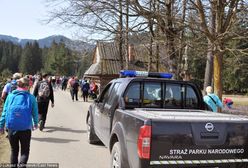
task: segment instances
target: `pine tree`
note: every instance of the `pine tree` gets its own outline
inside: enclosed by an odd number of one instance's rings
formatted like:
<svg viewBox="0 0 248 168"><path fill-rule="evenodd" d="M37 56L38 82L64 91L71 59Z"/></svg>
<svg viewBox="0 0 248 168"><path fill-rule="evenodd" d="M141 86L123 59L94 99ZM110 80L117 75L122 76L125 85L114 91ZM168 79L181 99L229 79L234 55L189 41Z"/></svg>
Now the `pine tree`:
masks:
<svg viewBox="0 0 248 168"><path fill-rule="evenodd" d="M32 70L30 72L31 74L35 74L35 73L40 71L43 65L42 64L42 51L39 47L39 45L37 41L35 41L32 45Z"/></svg>
<svg viewBox="0 0 248 168"><path fill-rule="evenodd" d="M22 54L21 59L19 65L20 70L22 73L29 74L31 71L32 73L32 67L33 69L32 64L33 60L32 55L32 45L29 43L27 43L24 48Z"/></svg>

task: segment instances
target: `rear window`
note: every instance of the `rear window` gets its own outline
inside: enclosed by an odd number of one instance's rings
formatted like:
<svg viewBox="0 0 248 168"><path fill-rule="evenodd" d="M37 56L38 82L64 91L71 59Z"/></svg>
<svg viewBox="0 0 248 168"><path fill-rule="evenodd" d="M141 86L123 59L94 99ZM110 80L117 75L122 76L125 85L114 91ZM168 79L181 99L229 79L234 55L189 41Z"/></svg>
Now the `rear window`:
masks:
<svg viewBox="0 0 248 168"><path fill-rule="evenodd" d="M177 84L166 84L165 87L165 93L164 106L170 108L181 108L182 104L182 99L183 89L181 85Z"/></svg>
<svg viewBox="0 0 248 168"><path fill-rule="evenodd" d="M148 83L144 83L143 99L142 103L144 107L162 107L162 94L161 83L154 83L156 82L151 83L147 82Z"/></svg>
<svg viewBox="0 0 248 168"><path fill-rule="evenodd" d="M138 107L140 107L141 97L140 95L141 91L140 87L141 87L140 83L136 82L138 83L133 83L129 86L127 91L124 97L126 105L127 103L128 105L128 106L132 108L133 106L133 108Z"/></svg>
<svg viewBox="0 0 248 168"><path fill-rule="evenodd" d="M186 108L198 108L198 104L199 102L197 98L197 96L195 92L192 87L189 87L188 85L186 92L186 103L185 101L186 105L185 103Z"/></svg>
<svg viewBox="0 0 248 168"><path fill-rule="evenodd" d="M146 108L157 108L178 109L198 109L199 107L199 100L196 93L195 94L194 88L190 85L172 83L158 82L134 82L129 85L124 95L124 97L125 103L127 108L139 108L137 107Z"/></svg>

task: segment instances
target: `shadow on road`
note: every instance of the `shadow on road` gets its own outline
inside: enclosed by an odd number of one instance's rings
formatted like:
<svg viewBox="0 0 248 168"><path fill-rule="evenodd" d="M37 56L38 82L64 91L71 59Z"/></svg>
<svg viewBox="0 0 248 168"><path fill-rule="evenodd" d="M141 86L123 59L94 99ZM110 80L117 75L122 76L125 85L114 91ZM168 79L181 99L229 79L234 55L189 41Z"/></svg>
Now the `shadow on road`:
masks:
<svg viewBox="0 0 248 168"><path fill-rule="evenodd" d="M43 142L58 143L65 143L76 142L80 140L67 139L53 138L49 137L51 138L40 138L32 137L32 140Z"/></svg>
<svg viewBox="0 0 248 168"><path fill-rule="evenodd" d="M85 130L74 130L69 128L57 127L44 127L46 128L42 131L45 132L52 133L53 132L60 131L64 132L79 133L87 133L87 131Z"/></svg>
<svg viewBox="0 0 248 168"><path fill-rule="evenodd" d="M106 148L104 144L100 141L98 142L92 145L95 145L93 146L105 147Z"/></svg>

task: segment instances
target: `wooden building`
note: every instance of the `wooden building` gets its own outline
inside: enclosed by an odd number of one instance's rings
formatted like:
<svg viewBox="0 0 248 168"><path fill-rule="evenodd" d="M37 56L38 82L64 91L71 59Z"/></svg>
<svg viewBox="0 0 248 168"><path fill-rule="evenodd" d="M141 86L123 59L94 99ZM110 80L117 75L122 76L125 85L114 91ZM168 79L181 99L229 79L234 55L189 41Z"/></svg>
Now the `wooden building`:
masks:
<svg viewBox="0 0 248 168"><path fill-rule="evenodd" d="M121 63L119 55L119 49L117 44L112 42L97 42L96 49L95 47L93 58L93 63L85 73L83 78L90 80L94 80L99 86L100 84L100 91L105 87L108 82L115 78L119 78L119 73L121 69ZM145 45L133 46L135 45L130 45L129 47L128 60L129 70L133 70L146 71L148 70L148 65L149 61L152 61L151 71L157 71L156 69L157 65L156 64L156 58L152 56L152 60L149 60L149 51ZM162 66L161 62L161 58L157 59L160 63L159 69L158 71L164 71L166 70L165 66ZM124 57L123 59L123 64L125 67L125 63L126 59Z"/></svg>

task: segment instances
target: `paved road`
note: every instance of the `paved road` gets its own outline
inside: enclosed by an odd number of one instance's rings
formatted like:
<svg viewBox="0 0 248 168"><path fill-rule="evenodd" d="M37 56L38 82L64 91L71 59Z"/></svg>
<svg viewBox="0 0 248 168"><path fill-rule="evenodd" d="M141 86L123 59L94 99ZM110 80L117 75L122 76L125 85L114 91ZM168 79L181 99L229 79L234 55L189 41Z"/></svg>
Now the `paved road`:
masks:
<svg viewBox="0 0 248 168"><path fill-rule="evenodd" d="M72 102L69 95L69 92L55 91L55 107L49 109L46 127L42 132L37 130L33 132L32 136L30 156L29 159L29 163L59 163L59 168L109 168L110 156L108 149L101 145L92 145L88 144L87 139L86 127L85 122L86 114L89 104L90 103L85 103L81 100L77 102Z"/></svg>

